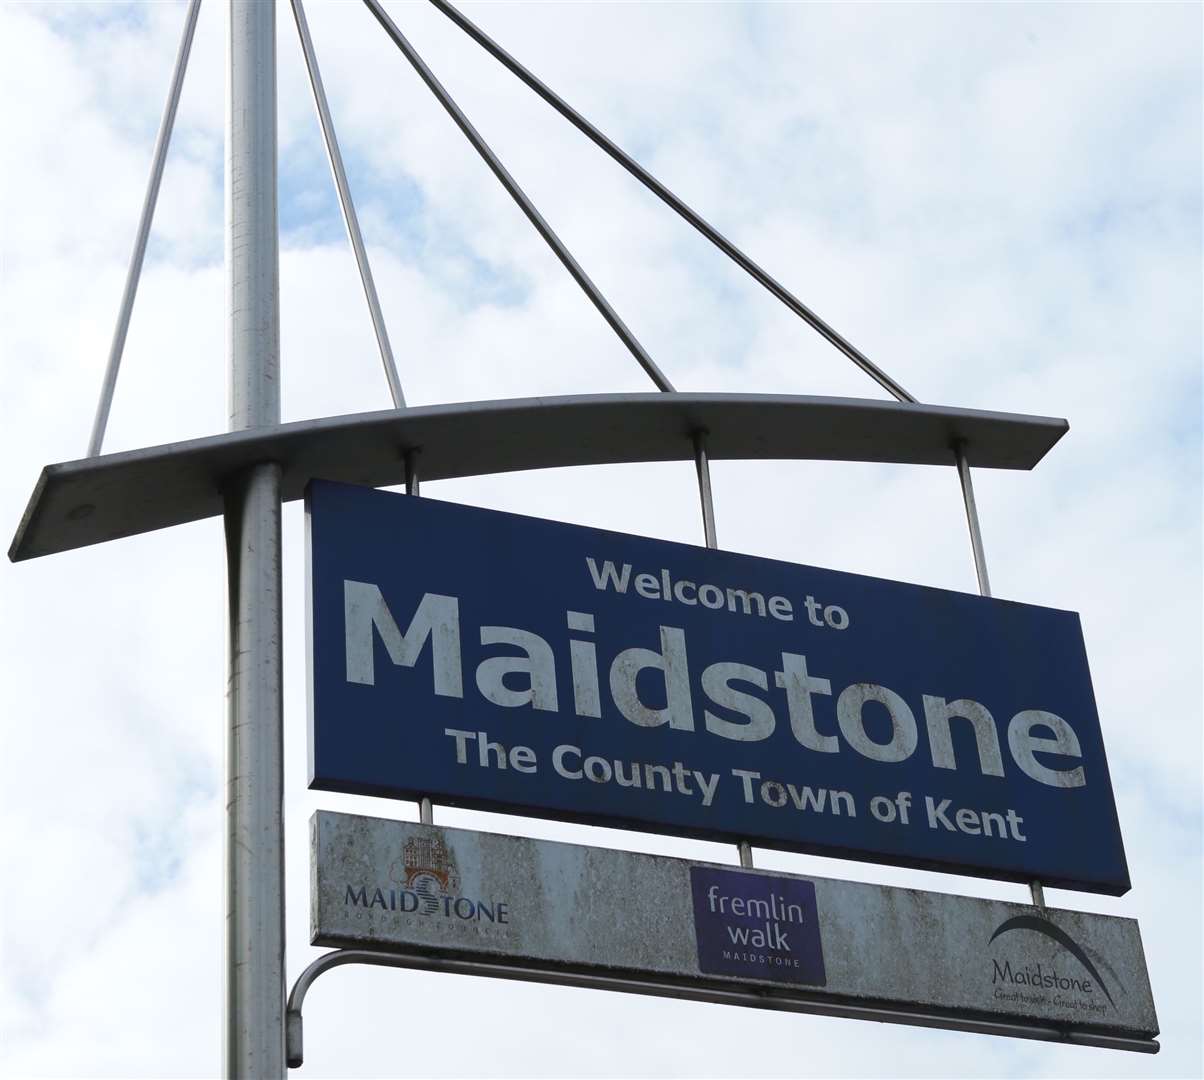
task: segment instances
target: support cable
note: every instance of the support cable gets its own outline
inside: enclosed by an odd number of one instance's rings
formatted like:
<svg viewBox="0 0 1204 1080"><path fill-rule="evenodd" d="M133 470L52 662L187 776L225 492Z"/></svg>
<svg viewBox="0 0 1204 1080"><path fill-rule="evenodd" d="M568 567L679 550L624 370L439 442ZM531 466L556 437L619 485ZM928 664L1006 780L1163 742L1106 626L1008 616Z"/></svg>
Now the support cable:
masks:
<svg viewBox="0 0 1204 1080"><path fill-rule="evenodd" d="M786 306L898 400L915 404L917 399L712 226L517 60L446 0L429 0L434 6L574 126Z"/></svg>
<svg viewBox="0 0 1204 1080"><path fill-rule="evenodd" d="M348 183L302 1L290 0L299 36L332 176L336 187L347 235L353 250L379 349L386 379L395 409L404 408L406 404Z"/></svg>
<svg viewBox="0 0 1204 1080"><path fill-rule="evenodd" d="M964 440L954 442L953 449L963 498L973 557L980 594L986 598L992 595L987 569L979 519L969 463L966 454L966 444ZM1042 882L1034 880L1029 883L1032 902L1042 913L1046 910Z"/></svg>
<svg viewBox="0 0 1204 1080"><path fill-rule="evenodd" d="M486 142L393 21L378 0L364 0L364 3L501 183L617 335L661 391L674 392L673 386L608 302Z"/></svg>
<svg viewBox="0 0 1204 1080"><path fill-rule="evenodd" d="M128 266L123 296L111 344L86 456L91 457L100 454L106 430L141 272L189 57L200 7L200 0L191 0L186 15L167 99L157 135L152 157L152 163L134 247Z"/></svg>

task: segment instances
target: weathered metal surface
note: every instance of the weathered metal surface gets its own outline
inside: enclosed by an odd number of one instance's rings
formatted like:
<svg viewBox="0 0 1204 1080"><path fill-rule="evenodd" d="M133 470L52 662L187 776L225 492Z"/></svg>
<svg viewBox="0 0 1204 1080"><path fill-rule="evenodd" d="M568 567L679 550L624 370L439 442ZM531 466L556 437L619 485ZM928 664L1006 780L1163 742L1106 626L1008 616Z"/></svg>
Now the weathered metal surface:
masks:
<svg viewBox="0 0 1204 1080"><path fill-rule="evenodd" d="M300 498L307 482L314 477L378 486L403 482L403 451L421 447L424 480L562 466L693 459L692 432L706 428L711 459L810 459L953 465L953 442L964 440L969 463L980 468L1032 469L1067 430L1066 420L874 400L771 395L652 393L554 397L438 405L360 414L286 424L264 430L231 433L44 467L8 553L15 562L218 515L222 509L221 489L229 477L262 460L282 463L284 500Z"/></svg>
<svg viewBox="0 0 1204 1080"><path fill-rule="evenodd" d="M309 491L311 785L322 789L417 799L801 851L1124 894L1130 883L1078 616L1073 613L317 480Z"/></svg>
<svg viewBox="0 0 1204 1080"><path fill-rule="evenodd" d="M749 988L814 1004L819 1011L904 1008L971 1030L991 1030L985 1022L1029 1023L1054 1027L1073 1042L1075 1032L1148 1041L1159 1032L1137 923L1129 919L1050 909L1041 917L1029 906L874 885L735 868L575 845L320 812L311 819L311 938L317 944L510 962L660 985L650 992L671 993L675 982L691 988ZM730 938L765 922L769 945L732 946L730 951L756 957L722 972L699 957L713 946L713 931ZM732 895L759 889L779 898L812 889L815 915L777 901L768 917L736 915ZM819 946L819 962L801 955L813 942Z"/></svg>

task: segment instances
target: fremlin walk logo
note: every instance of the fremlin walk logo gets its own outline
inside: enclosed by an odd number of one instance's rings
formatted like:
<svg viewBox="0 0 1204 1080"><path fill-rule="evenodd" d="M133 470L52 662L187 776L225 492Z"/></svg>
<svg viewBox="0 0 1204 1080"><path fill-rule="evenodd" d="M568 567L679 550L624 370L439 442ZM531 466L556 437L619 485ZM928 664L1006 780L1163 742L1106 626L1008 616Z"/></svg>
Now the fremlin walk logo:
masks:
<svg viewBox="0 0 1204 1080"><path fill-rule="evenodd" d="M711 867L692 866L690 870L699 963L701 972L810 985L825 985L826 979L813 882Z"/></svg>

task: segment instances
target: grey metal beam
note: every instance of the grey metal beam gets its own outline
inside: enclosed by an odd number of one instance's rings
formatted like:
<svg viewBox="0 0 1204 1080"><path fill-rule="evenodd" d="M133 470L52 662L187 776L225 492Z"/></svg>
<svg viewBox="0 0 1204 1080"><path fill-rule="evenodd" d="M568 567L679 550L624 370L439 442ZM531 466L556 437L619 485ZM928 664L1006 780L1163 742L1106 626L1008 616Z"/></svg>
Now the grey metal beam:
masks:
<svg viewBox="0 0 1204 1080"><path fill-rule="evenodd" d="M312 477L378 486L404 482L403 450L421 448L423 481L540 468L650 461L694 460L692 433L705 427L711 460L811 459L953 466L952 444L965 439L967 461L978 468L1032 469L1068 429L1066 420L876 400L769 395L648 393L519 399L416 407L297 422L51 465L43 469L8 554L14 562L221 514L221 486L247 466L264 460L281 462L283 499L298 499Z"/></svg>

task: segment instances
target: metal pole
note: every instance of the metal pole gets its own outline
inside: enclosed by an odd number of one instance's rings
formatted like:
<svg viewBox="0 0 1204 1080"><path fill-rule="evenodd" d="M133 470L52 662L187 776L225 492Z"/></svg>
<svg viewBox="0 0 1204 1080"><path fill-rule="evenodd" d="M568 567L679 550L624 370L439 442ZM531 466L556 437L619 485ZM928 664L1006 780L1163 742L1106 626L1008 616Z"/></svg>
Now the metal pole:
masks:
<svg viewBox="0 0 1204 1080"><path fill-rule="evenodd" d="M692 436L695 454L695 461L703 520L706 547L713 549L717 548L717 539L707 442L708 432L704 429L697 429ZM737 843L740 867L751 869L754 865L751 844L747 841L742 840Z"/></svg>
<svg viewBox="0 0 1204 1080"><path fill-rule="evenodd" d="M898 400L915 403L916 399L903 387L784 287L620 148L603 133L446 0L431 0L432 4L568 121L779 300Z"/></svg>
<svg viewBox="0 0 1204 1080"><path fill-rule="evenodd" d="M302 1L291 0L292 7L330 166L348 236L356 261L394 408L404 408L406 404L353 202L351 195Z"/></svg>
<svg viewBox="0 0 1204 1080"><path fill-rule="evenodd" d="M977 579L981 596L992 596L970 468L965 452L966 445L964 440L957 440L953 446L963 499ZM1042 886L1038 880L1029 883L1032 903L1044 913L1045 904Z"/></svg>
<svg viewBox="0 0 1204 1080"><path fill-rule="evenodd" d="M503 186L612 329L659 389L666 392L674 392L673 386L577 261L476 129L377 0L364 0L365 4Z"/></svg>
<svg viewBox="0 0 1204 1080"><path fill-rule="evenodd" d="M270 462L251 467L233 481L225 493L230 617L227 768L226 939L224 1075L239 1080L277 1080L285 1075L284 899L280 466ZM275 0L230 0L228 25L227 234L230 430L264 427L279 424L279 289L276 160Z"/></svg>
<svg viewBox="0 0 1204 1080"><path fill-rule="evenodd" d="M151 171L143 204L134 247L127 270L126 280L117 322L115 327L87 451L87 457L99 455L102 447L149 236L189 57L201 1L191 0L186 16L167 100L153 151Z"/></svg>

